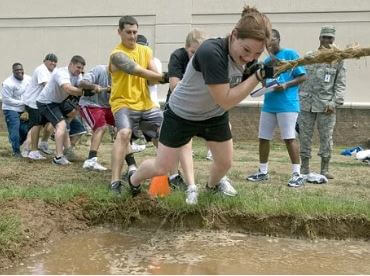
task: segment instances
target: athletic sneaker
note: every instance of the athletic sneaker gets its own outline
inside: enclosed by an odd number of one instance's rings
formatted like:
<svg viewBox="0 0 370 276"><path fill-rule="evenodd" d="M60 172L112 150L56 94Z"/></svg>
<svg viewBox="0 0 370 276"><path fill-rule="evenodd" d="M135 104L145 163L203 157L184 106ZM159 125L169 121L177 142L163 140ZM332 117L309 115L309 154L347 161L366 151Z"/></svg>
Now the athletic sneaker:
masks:
<svg viewBox="0 0 370 276"><path fill-rule="evenodd" d="M40 142L38 146L38 149L42 151L42 152L46 154L51 155L53 152L49 149L48 144L47 142Z"/></svg>
<svg viewBox="0 0 370 276"><path fill-rule="evenodd" d="M250 181L255 182L267 180L269 179L269 177L268 173L262 173L259 169L258 172L254 174L247 177L247 180Z"/></svg>
<svg viewBox="0 0 370 276"><path fill-rule="evenodd" d="M137 170L132 170L128 172L128 181L130 189L131 195L134 197L141 193L141 185L139 184L138 186L134 186L131 182L131 177L136 171Z"/></svg>
<svg viewBox="0 0 370 276"><path fill-rule="evenodd" d="M118 180L113 182L112 182L109 187L109 189L115 193L120 194L122 189L122 184L120 180Z"/></svg>
<svg viewBox="0 0 370 276"><path fill-rule="evenodd" d="M181 174L179 173L177 176L171 179L169 179L169 183L172 189L176 189L184 191L187 189L187 186Z"/></svg>
<svg viewBox="0 0 370 276"><path fill-rule="evenodd" d="M30 150L26 148L25 148L21 151L21 155L23 158L27 158L30 152Z"/></svg>
<svg viewBox="0 0 370 276"><path fill-rule="evenodd" d="M190 185L186 191L186 203L189 205L193 205L197 204L198 194L198 189L196 185Z"/></svg>
<svg viewBox="0 0 370 276"><path fill-rule="evenodd" d="M289 180L288 185L289 187L298 188L304 186L304 185L306 178L300 174L296 172L292 174L292 178Z"/></svg>
<svg viewBox="0 0 370 276"><path fill-rule="evenodd" d="M68 165L72 163L69 161L68 160L65 156L61 156L60 158L55 157L52 159L52 163L58 165Z"/></svg>
<svg viewBox="0 0 370 276"><path fill-rule="evenodd" d="M73 149L73 147L69 147L68 149L65 149L63 153L66 158L71 161L76 161L78 158Z"/></svg>
<svg viewBox="0 0 370 276"><path fill-rule="evenodd" d="M137 153L142 151L146 149L146 145L140 145L133 142L131 146L131 148L133 153Z"/></svg>
<svg viewBox="0 0 370 276"><path fill-rule="evenodd" d="M207 160L212 161L213 159L212 153L209 149L206 156L206 158Z"/></svg>
<svg viewBox="0 0 370 276"><path fill-rule="evenodd" d="M44 160L47 158L42 155L41 154L38 150L35 151L30 151L28 155L28 159L29 158L33 160Z"/></svg>
<svg viewBox="0 0 370 276"><path fill-rule="evenodd" d="M83 168L85 169L89 169L103 171L107 170L108 169L98 163L97 158L98 157L95 157L88 159L84 161Z"/></svg>
<svg viewBox="0 0 370 276"><path fill-rule="evenodd" d="M207 183L206 188L207 189L212 192L219 192L225 195L230 196L236 196L237 194L237 192L231 184L230 180L229 180L225 175L215 187L209 187Z"/></svg>

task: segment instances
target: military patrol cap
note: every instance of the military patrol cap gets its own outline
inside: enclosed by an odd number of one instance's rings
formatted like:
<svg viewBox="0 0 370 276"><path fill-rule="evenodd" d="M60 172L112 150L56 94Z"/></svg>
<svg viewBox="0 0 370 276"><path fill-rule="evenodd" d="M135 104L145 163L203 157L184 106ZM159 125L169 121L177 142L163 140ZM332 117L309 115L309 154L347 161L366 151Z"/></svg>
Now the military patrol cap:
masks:
<svg viewBox="0 0 370 276"><path fill-rule="evenodd" d="M335 34L336 30L334 26L330 25L326 25L321 28L320 35L321 36L335 37Z"/></svg>

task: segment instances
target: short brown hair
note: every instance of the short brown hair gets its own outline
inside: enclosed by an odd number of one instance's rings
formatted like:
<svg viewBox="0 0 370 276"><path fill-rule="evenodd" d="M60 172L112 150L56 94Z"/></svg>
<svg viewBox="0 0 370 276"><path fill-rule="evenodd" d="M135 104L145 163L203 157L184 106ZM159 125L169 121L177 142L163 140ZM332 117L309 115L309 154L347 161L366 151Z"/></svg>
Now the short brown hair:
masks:
<svg viewBox="0 0 370 276"><path fill-rule="evenodd" d="M186 48L190 47L191 44L194 43L194 42L199 44L200 45L206 38L206 34L202 31L196 28L193 29L193 30L189 32L186 38L185 46Z"/></svg>
<svg viewBox="0 0 370 276"><path fill-rule="evenodd" d="M85 60L82 56L76 55L74 56L73 56L70 62L73 64L75 64L79 63L85 66L86 65L86 61Z"/></svg>
<svg viewBox="0 0 370 276"><path fill-rule="evenodd" d="M260 41L264 41L267 46L270 42L271 38L271 24L269 18L264 14L259 12L256 8L248 6L244 6L241 17L234 29L236 32L235 34L238 39L244 39L248 38L255 39Z"/></svg>
<svg viewBox="0 0 370 276"><path fill-rule="evenodd" d="M124 27L125 24L132 25L137 25L137 27L139 26L137 20L132 16L122 16L119 21L119 28L120 30L124 29L125 25Z"/></svg>

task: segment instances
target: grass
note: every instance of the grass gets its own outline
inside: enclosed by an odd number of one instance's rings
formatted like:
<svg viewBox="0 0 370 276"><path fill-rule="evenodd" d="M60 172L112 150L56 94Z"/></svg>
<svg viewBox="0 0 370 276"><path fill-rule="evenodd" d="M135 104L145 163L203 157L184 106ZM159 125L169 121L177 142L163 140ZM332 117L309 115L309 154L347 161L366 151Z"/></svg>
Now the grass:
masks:
<svg viewBox="0 0 370 276"><path fill-rule="evenodd" d="M336 178L326 185L318 185L308 184L304 189L291 189L286 185L291 173L289 158L284 144L277 142L272 143L269 163L271 179L263 183L253 183L245 181L245 177L254 172L258 166L258 145L256 141L235 142L234 163L228 175L239 192L238 196L234 198L225 198L204 192L200 194L199 203L196 207L186 206L183 193L177 192L159 201L160 206L169 212L181 212L186 210L215 208L224 212L230 212L260 215L272 215L319 216L361 216L370 219L370 182L368 178L368 166L351 158L339 155L340 147L335 148L331 171L335 173ZM82 159L70 166L60 167L51 164L51 158L44 161L33 161L26 159L16 159L11 157L9 145L5 137L0 137L1 144L0 153L3 157L0 162L1 168L0 179L0 200L21 199L38 199L48 202L64 203L80 195L86 196L91 202L117 202L117 198L106 189L110 179L110 172L97 172L82 170L83 159L88 152L88 142L85 137L85 142L78 145L77 151ZM203 141L194 138L194 156L196 180L202 190L206 184L210 162L205 160L206 151ZM105 141L99 152L99 158L102 163L109 167L110 163L110 150L112 145L105 136ZM146 150L136 155L138 161L155 155L155 147L150 147ZM319 170L319 157L314 155L311 166L315 172ZM126 193L120 200L132 200ZM316 147L313 152L317 152Z"/></svg>

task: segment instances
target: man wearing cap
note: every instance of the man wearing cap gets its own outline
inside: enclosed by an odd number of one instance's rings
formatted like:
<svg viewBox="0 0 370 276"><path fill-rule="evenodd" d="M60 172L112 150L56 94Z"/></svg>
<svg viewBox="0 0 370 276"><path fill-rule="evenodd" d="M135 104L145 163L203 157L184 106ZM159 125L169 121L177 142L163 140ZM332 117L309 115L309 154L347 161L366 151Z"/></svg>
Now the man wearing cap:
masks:
<svg viewBox="0 0 370 276"><path fill-rule="evenodd" d="M300 91L300 96L301 112L298 119L299 127L301 166L301 174L307 174L310 172L309 165L309 160L311 157L311 151L312 137L316 121L320 140L320 147L318 155L321 156L321 174L325 176L329 179L334 179L333 175L329 173L329 163L333 145L332 136L336 120L336 115L335 111L338 106L343 105L346 86L346 71L343 61L333 64L314 64L306 67L307 75L307 79L302 85ZM322 26L319 38L320 43L319 50L327 49L333 46L336 31L334 26Z"/></svg>
<svg viewBox="0 0 370 276"><path fill-rule="evenodd" d="M58 61L57 57L54 53L50 53L45 56L43 63L36 68L33 73L30 84L28 88L23 96L26 110L29 115L29 123L31 139L30 151L28 155L29 158L35 160L40 160L45 159L38 150L38 145L39 137L41 126L46 124L47 122L46 118L42 116L36 105L36 100L38 96L42 90L46 85L50 79L52 73L55 68ZM40 146L42 145L43 152L48 153L47 143L47 139ZM47 138L51 135L48 135L42 138ZM47 132L47 129L43 130Z"/></svg>

